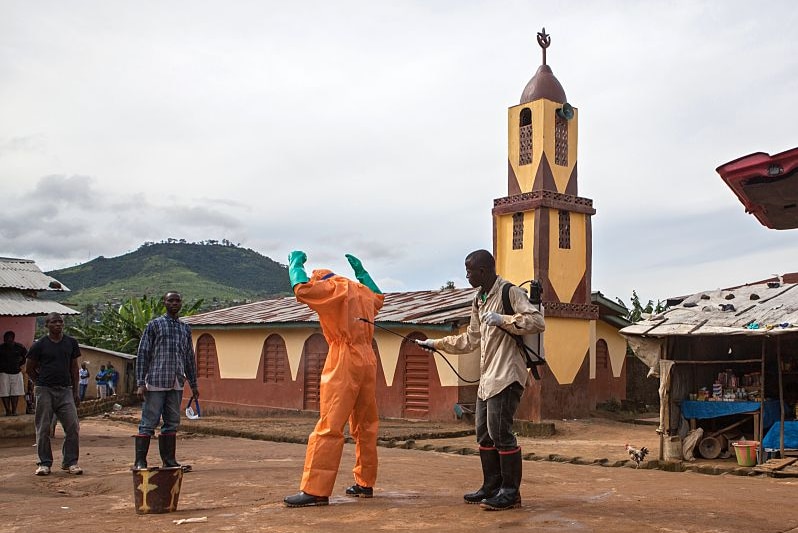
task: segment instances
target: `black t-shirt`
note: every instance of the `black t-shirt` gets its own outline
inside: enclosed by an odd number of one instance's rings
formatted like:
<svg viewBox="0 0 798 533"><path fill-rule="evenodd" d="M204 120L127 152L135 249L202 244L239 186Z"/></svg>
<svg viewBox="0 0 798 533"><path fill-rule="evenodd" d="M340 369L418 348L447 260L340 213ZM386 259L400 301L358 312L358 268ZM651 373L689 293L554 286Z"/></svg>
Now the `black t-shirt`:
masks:
<svg viewBox="0 0 798 533"><path fill-rule="evenodd" d="M71 361L81 356L77 340L65 334L59 342L54 342L47 336L41 338L32 345L27 357L38 364L38 377L35 384L39 386L72 386Z"/></svg>
<svg viewBox="0 0 798 533"><path fill-rule="evenodd" d="M24 346L15 342L10 346L4 342L0 346L0 372L10 374L16 374L20 372L20 367L25 361L25 357L27 352Z"/></svg>

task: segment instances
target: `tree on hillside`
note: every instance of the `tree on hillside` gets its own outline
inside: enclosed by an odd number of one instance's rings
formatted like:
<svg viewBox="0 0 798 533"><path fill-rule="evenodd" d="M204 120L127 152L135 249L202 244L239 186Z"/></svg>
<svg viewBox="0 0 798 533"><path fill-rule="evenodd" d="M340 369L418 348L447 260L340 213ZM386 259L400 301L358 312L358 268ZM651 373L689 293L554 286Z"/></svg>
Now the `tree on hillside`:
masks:
<svg viewBox="0 0 798 533"><path fill-rule="evenodd" d="M667 306L665 302L658 300L656 304L654 304L653 300L648 300L647 304L643 305L637 293L633 290L631 301L632 306L628 306L619 298L615 298L620 304L629 309L629 313L626 317L630 322L635 323L654 314L657 314L665 310Z"/></svg>
<svg viewBox="0 0 798 533"><path fill-rule="evenodd" d="M145 297L126 299L119 307L108 306L97 321L93 320L88 312L78 323L68 325L68 332L82 344L130 354L135 354L144 329L150 320L165 313L166 309L162 299L157 297ZM190 305L184 306L181 312L181 316L189 316L197 313L203 301L199 300Z"/></svg>

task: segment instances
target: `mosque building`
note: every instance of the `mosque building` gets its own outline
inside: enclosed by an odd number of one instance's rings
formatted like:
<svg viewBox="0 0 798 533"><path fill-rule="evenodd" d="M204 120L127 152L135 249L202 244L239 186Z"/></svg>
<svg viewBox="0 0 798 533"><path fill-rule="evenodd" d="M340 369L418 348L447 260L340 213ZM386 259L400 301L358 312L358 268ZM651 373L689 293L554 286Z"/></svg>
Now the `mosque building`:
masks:
<svg viewBox="0 0 798 533"><path fill-rule="evenodd" d="M567 101L565 92L545 58L551 40L544 30L537 35L543 62L522 92L520 103L508 109L508 193L493 202L493 248L498 274L513 283L539 293L547 324L543 342L547 364L539 367L540 381L530 376L517 418L532 421L586 416L599 402L626 399L626 342L617 332L626 325L626 308L591 290L592 239L591 217L596 213L592 200L579 196L577 178L578 110ZM315 313L291 297L262 301L184 318L193 328L204 411L261 412L272 410L318 411L319 379L328 348ZM418 347L413 339L434 338L466 331L476 290L458 288L385 294L385 306L378 315L373 346L378 359L378 405L381 417L451 421L474 408L479 370L479 354L434 356Z"/></svg>

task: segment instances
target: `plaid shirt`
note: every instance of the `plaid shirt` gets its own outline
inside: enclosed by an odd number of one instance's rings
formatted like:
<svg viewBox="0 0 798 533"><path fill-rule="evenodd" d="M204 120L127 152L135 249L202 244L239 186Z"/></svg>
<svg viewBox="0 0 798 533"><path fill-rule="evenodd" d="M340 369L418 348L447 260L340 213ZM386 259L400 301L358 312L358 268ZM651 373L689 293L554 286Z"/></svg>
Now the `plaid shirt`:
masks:
<svg viewBox="0 0 798 533"><path fill-rule="evenodd" d="M149 385L162 389L170 389L174 387L176 380L181 389L187 378L192 389L197 388L195 355L193 349L191 327L188 325L165 314L150 321L144 331L138 348L136 366L136 374L137 386Z"/></svg>

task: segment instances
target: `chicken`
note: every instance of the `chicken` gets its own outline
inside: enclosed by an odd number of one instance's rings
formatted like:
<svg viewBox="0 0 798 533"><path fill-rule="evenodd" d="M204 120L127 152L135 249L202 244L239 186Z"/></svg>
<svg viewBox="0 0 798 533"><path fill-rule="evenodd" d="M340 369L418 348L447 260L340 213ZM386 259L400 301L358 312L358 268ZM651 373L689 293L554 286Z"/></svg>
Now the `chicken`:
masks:
<svg viewBox="0 0 798 533"><path fill-rule="evenodd" d="M640 463L645 460L645 456L649 453L648 449L646 447L636 448L630 445L631 444L626 444L625 447L630 457L636 464L636 468L639 468Z"/></svg>

